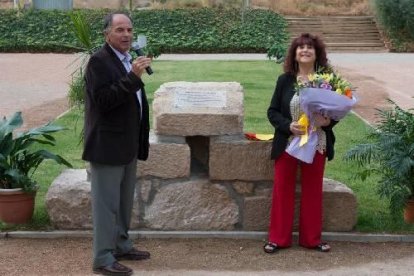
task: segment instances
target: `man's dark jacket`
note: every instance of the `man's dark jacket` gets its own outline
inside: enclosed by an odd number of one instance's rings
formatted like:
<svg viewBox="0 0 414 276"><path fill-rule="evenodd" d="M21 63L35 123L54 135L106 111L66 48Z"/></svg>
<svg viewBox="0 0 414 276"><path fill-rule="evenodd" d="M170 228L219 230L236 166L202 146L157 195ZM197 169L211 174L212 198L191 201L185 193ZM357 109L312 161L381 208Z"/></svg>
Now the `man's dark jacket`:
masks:
<svg viewBox="0 0 414 276"><path fill-rule="evenodd" d="M84 160L101 164L114 165L125 165L131 162L135 158L142 160L146 160L148 156L149 144L149 113L148 104L142 80L132 72L127 73L122 63L109 45L105 44L102 48L92 55L87 66L85 76L86 82L84 144L84 151L82 157ZM140 88L142 92L142 117L136 93Z"/></svg>
<svg viewBox="0 0 414 276"><path fill-rule="evenodd" d="M294 95L295 91L294 85L296 80L296 76L285 73L278 78L275 90L269 107L267 113L269 121L275 128L274 138L272 144L271 159L277 159L286 149L288 142L288 138L293 134L290 130L290 125L292 121L292 116L290 110L290 102ZM334 156L334 149L335 137L332 128L338 123L332 119L330 125L321 128L326 134L326 156L328 160L332 160Z"/></svg>

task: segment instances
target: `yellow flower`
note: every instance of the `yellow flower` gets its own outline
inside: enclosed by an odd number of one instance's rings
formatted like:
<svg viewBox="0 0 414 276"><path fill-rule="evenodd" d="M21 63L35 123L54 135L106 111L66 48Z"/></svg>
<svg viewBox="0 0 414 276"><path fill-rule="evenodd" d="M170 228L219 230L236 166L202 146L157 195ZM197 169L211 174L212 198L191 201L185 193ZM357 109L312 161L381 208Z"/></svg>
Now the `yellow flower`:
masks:
<svg viewBox="0 0 414 276"><path fill-rule="evenodd" d="M325 73L323 74L322 75L322 79L329 83L330 83L332 78L333 78L333 75L331 74Z"/></svg>
<svg viewBox="0 0 414 276"><path fill-rule="evenodd" d="M308 80L311 82L313 82L317 76L317 74L309 74L308 76Z"/></svg>
<svg viewBox="0 0 414 276"><path fill-rule="evenodd" d="M339 94L344 95L352 95L351 84L340 76L334 72L324 73L320 70L308 76L308 80L304 81L298 77L297 82L295 86L295 90L298 91L304 87L308 87L321 88L330 89Z"/></svg>

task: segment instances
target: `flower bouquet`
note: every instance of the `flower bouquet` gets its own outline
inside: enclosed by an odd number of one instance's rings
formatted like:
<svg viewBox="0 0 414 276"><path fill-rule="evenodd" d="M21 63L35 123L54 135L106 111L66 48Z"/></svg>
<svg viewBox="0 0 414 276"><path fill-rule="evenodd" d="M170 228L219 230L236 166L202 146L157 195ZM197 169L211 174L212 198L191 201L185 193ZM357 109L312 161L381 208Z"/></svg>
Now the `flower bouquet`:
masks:
<svg viewBox="0 0 414 276"><path fill-rule="evenodd" d="M318 73L318 72L308 76L309 82L304 82L299 80L296 87L299 92L301 108L310 119L312 122L312 114L317 113L337 121L345 117L352 107L356 102L356 100L352 93L351 84L339 75L333 72L327 73Z"/></svg>
<svg viewBox="0 0 414 276"><path fill-rule="evenodd" d="M309 81L305 82L298 80L296 88L299 93L300 105L304 113L297 122L305 128L305 134L298 137L294 137L290 144L286 150L289 154L307 163L312 163L316 151L317 141L317 135L315 130L313 114L320 114L333 120L337 121L345 117L346 115L356 103L356 99L353 95L350 83L334 72L322 73L319 71L308 76Z"/></svg>

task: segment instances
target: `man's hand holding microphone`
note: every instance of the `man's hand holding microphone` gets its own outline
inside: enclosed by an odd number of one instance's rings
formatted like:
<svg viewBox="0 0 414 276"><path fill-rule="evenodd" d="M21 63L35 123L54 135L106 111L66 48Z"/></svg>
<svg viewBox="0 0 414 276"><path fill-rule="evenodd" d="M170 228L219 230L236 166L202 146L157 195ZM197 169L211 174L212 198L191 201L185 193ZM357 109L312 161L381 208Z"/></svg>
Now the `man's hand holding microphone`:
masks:
<svg viewBox="0 0 414 276"><path fill-rule="evenodd" d="M148 73L146 74L151 75L153 72L150 66L152 59L145 56L145 54L143 50L142 49L146 47L147 41L145 36L143 35L138 35L137 42L136 40L133 44L132 42L131 50L132 50L136 53L138 57L133 61L132 66L132 70L137 76L141 77L144 69Z"/></svg>
<svg viewBox="0 0 414 276"><path fill-rule="evenodd" d="M150 66L152 59L145 56L138 56L132 63L132 67L131 71L133 71L133 73L139 77L141 77L145 69L150 68Z"/></svg>

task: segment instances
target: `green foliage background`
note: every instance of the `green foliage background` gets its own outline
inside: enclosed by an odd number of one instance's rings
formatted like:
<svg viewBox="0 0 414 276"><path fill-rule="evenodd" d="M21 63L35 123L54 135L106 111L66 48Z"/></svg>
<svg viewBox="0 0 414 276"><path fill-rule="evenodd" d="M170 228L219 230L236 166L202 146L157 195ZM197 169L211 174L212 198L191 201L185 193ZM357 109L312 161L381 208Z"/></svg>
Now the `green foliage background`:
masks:
<svg viewBox="0 0 414 276"><path fill-rule="evenodd" d="M414 45L414 0L374 0L374 6L376 10L376 14L377 18L381 24L387 34L391 40L391 42L397 51L404 51L408 49L406 49L407 43Z"/></svg>
<svg viewBox="0 0 414 276"><path fill-rule="evenodd" d="M271 11L259 10L222 9L202 8L204 9L154 10L135 10L130 14L134 21L135 33L146 34L148 41L148 45L162 53L177 52L189 53L194 52L200 53L251 52L265 52L274 45L284 45L288 39L286 28L286 21L279 15ZM21 13L11 10L0 10L0 52L76 52L82 50L71 30L71 24L69 14L74 12L37 10L29 10ZM100 46L103 42L102 30L103 26L103 18L110 10L76 10L84 14L91 28L92 41L94 46Z"/></svg>

